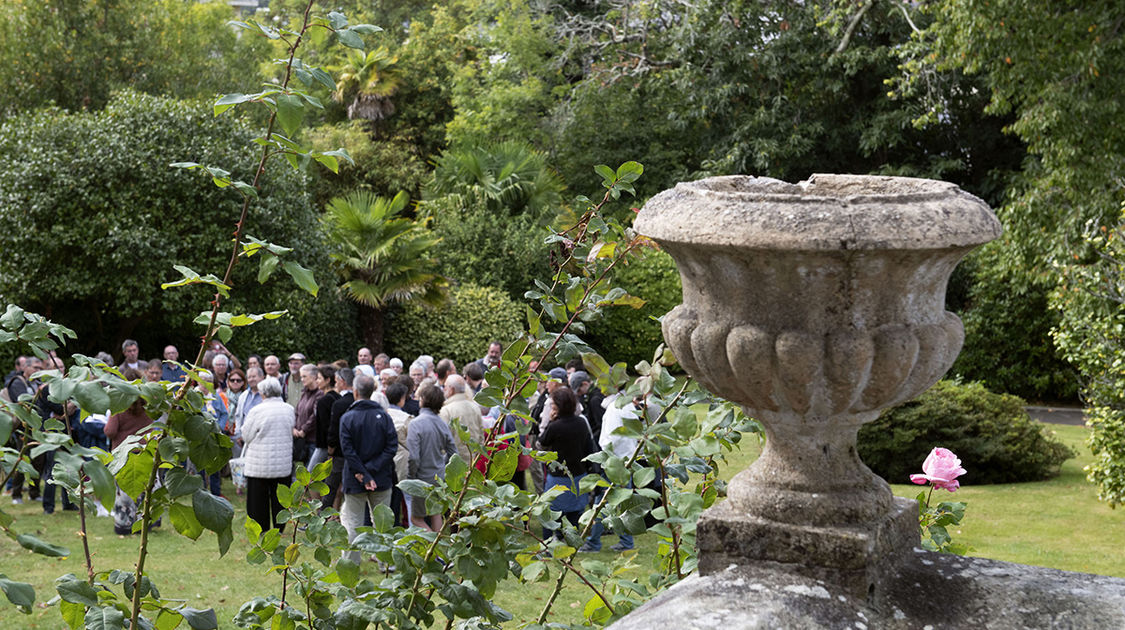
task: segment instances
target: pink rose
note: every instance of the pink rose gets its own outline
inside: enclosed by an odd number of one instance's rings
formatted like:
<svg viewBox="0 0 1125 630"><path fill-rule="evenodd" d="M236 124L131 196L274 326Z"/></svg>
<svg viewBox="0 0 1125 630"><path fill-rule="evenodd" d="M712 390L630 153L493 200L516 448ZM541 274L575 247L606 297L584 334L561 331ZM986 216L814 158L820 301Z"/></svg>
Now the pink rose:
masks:
<svg viewBox="0 0 1125 630"><path fill-rule="evenodd" d="M952 452L944 448L937 447L933 449L926 459L923 464L923 474L913 474L909 476L913 483L921 485L930 483L936 488L942 488L954 493L959 487L959 483L955 478L968 472L961 465L961 460Z"/></svg>

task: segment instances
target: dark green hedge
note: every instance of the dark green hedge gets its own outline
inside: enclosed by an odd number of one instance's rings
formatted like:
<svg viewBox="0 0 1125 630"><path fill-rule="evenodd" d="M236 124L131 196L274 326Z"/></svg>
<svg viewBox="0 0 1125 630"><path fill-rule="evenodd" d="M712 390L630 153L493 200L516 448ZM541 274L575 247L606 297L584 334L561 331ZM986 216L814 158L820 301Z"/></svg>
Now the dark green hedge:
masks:
<svg viewBox="0 0 1125 630"><path fill-rule="evenodd" d="M614 284L623 288L630 294L644 299L647 303L639 309L621 306L607 308L602 318L589 323L584 339L611 363L623 362L632 367L641 360L651 361L655 349L663 340L660 324L652 318L661 317L682 301L680 278L675 264L670 256L661 250L645 250L643 254L624 265L615 268Z"/></svg>
<svg viewBox="0 0 1125 630"><path fill-rule="evenodd" d="M190 322L207 307L211 292L200 286L162 290L159 284L180 278L172 264L186 265L200 273L222 274L231 251L231 237L242 203L232 189L219 189L199 173L168 167L173 162L192 161L229 169L235 178L250 180L260 148L251 141L259 132L231 113L216 118L207 104L128 93L116 95L103 111L75 113L45 110L7 119L0 126L0 295L77 331L80 339L67 350L90 353L103 349L119 354L120 341L127 336L140 340L143 358L159 355L165 343L179 344L182 357L194 356L201 328ZM291 323L260 322L245 334L236 334L229 347L240 353L265 349L301 349L310 354L336 354L324 330L355 330L345 311L325 313L282 272L263 285L256 282L256 258L236 267L232 296L224 310L255 313L290 308L296 317ZM294 249L290 258L312 269L322 287L334 283L324 243L305 188L306 178L278 159L266 170L260 199L251 206L246 233Z"/></svg>
<svg viewBox="0 0 1125 630"><path fill-rule="evenodd" d="M959 384L951 381L942 381L916 399L886 411L875 421L864 426L859 432L858 451L864 462L876 473L891 483L909 483L909 474L921 472L922 463L933 447L945 447L962 459L962 466L969 472L960 479L964 485L992 484L1043 480L1056 474L1062 462L1077 454L1050 434L1049 430L1029 417L1023 400L1015 396L990 392L980 383Z"/></svg>
<svg viewBox="0 0 1125 630"><path fill-rule="evenodd" d="M460 368L466 363L484 357L490 340L498 340L507 345L524 331L524 307L512 300L500 289L472 284L464 284L451 289L451 300L443 307L433 309L413 304L397 307L388 314L387 322L386 345L389 354L402 358L406 366L420 354L429 354L437 359L444 357L452 358Z"/></svg>

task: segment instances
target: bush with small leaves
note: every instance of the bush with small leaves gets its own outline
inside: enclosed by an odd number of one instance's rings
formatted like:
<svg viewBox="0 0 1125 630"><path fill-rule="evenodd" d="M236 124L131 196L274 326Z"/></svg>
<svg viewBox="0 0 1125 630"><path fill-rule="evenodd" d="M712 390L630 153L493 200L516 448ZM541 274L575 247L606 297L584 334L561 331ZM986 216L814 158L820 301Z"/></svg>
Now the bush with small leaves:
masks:
<svg viewBox="0 0 1125 630"><path fill-rule="evenodd" d="M970 473L964 477L967 484L1011 483L1042 480L1056 474L1062 462L1076 454L1049 433L1047 429L1031 419L1025 409L1023 400L1015 396L990 392L980 383L961 384L949 381L942 381L916 399L883 412L879 419L864 426L859 433L858 451L863 461L876 473L891 483L906 484L917 463L936 445L958 453Z"/></svg>
<svg viewBox="0 0 1125 630"><path fill-rule="evenodd" d="M394 310L388 318L386 343L390 353L408 361L422 354L451 358L460 366L484 356L490 342L494 340L508 341L520 335L523 329L523 308L499 289L471 284L465 284L452 289L449 302L445 306L434 308L410 304Z"/></svg>

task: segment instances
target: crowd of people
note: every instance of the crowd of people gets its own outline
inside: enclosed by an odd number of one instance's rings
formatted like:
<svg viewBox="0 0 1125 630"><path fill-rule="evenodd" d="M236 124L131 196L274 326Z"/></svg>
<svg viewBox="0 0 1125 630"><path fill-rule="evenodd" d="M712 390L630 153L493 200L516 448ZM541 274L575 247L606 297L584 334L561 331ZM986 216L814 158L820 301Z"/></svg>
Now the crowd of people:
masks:
<svg viewBox="0 0 1125 630"><path fill-rule="evenodd" d="M522 440L524 445L558 453L558 459L547 467L522 454L510 482L526 490L565 489L551 503L574 525L594 497L578 491L583 476L598 473L585 458L599 449L612 449L617 456L631 457L637 441L613 433L625 420L645 412L638 401L620 405L618 392L606 397L594 384L580 360L549 370L528 402L533 422L521 432L522 418L477 403L474 397L485 385L486 372L501 363L502 344L491 342L485 356L458 369L453 360L422 355L406 366L402 360L359 348L355 361L311 362L301 351L287 355L284 372L279 355L237 357L217 340L203 357L197 385L206 400L204 412L232 442L231 464L222 471L189 471L204 476L208 492L221 496L223 474L230 475L237 492L245 492L247 514L264 529L280 528L277 486L291 483L298 463L312 470L319 465L331 466L322 506L336 508L351 541L379 504L391 506L397 524L435 530L442 528L443 515L427 508L424 496L404 496L396 483L407 478L431 484L444 476L447 463L454 454L483 471L491 455ZM135 435L138 442L153 423L141 399L120 414L91 414L81 420L74 403L50 403L45 387L31 377L46 366L36 357L20 357L4 382L4 393L10 401L30 393L42 418L60 418L79 444L114 449ZM188 377L175 346L165 346L162 359L141 360L138 342L126 340L121 348L124 358L116 367L127 380L184 382ZM42 497L44 512L53 513L55 489L50 480L53 459L49 452L33 463L41 479L27 482L30 499ZM129 534L137 517L136 499L119 491L113 510L116 532ZM600 551L602 526L597 522L581 551ZM25 478L17 474L10 483L13 503L21 503ZM632 549L634 540L622 531L614 550ZM107 353L96 357L108 365L115 363ZM63 492L63 509L75 509ZM11 439L18 443L25 435L17 430Z"/></svg>

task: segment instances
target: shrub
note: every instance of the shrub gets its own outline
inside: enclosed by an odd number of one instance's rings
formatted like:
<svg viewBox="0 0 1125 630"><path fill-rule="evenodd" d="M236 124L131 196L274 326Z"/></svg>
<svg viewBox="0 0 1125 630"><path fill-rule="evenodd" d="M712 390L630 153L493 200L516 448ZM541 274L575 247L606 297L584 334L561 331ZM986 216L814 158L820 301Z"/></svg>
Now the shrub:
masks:
<svg viewBox="0 0 1125 630"><path fill-rule="evenodd" d="M663 340L660 324L652 318L663 316L681 301L681 287L679 274L672 258L661 250L648 250L641 256L631 259L628 265L619 267L614 284L624 289L630 294L645 299L645 305L638 309L620 306L604 309L602 318L589 323L587 327L586 341L603 355L611 364L622 361L631 366L643 360L651 360L653 351Z"/></svg>
<svg viewBox="0 0 1125 630"><path fill-rule="evenodd" d="M1028 416L1023 400L1015 396L990 392L980 383L961 384L950 381L942 381L916 399L883 412L879 419L863 427L859 433L859 453L864 462L877 474L892 483L907 483L910 473L915 472L932 448L941 446L957 453L969 473L964 478L970 484L1010 483L1041 480L1056 474L1061 463L1076 454Z"/></svg>
<svg viewBox="0 0 1125 630"><path fill-rule="evenodd" d="M1042 278L1035 280L1026 277L1026 273L1015 271L999 257L1001 251L996 247L991 247L975 257L972 283L968 290L967 309L961 314L966 332L966 344L950 372L967 381L982 381L989 389L1008 393L1035 400L1075 400L1077 396L1077 380L1074 370L1056 351L1050 335L1052 328L1058 325L1059 315L1049 308L1048 299L1052 286Z"/></svg>
<svg viewBox="0 0 1125 630"><path fill-rule="evenodd" d="M388 198L400 191L406 191L411 198L418 198L423 184L430 173L426 163L415 147L400 138L385 138L375 141L366 122L351 121L311 128L305 135L315 149L323 151L344 147L354 160L354 164L343 161L337 174L318 164L314 169L310 181L310 192L316 207L324 207L333 197L342 196L354 191L369 191Z"/></svg>
<svg viewBox="0 0 1125 630"><path fill-rule="evenodd" d="M498 340L506 345L523 331L523 307L512 300L500 289L467 283L452 289L449 302L442 307L432 308L410 304L394 309L388 316L386 342L389 353L402 358L405 363L422 354L452 358L460 367L483 356L491 340Z"/></svg>
<svg viewBox="0 0 1125 630"><path fill-rule="evenodd" d="M237 179L249 179L256 159L253 131L236 117L215 117L209 105L130 93L118 94L102 111L75 113L47 110L9 118L0 127L0 294L27 309L44 313L79 333L79 343L69 349L86 352L114 348L125 337L137 338L145 355L157 354L166 342L180 345L183 358L191 355L202 328L192 323L210 292L202 286L162 290L159 284L179 278L172 264L185 265L200 273L222 273L230 253L230 237L242 202L231 190L217 188L198 174L168 167L171 162L193 161L229 169ZM247 234L293 248L290 258L312 269L322 285L332 279L327 254L305 191L305 176L290 169L270 169L263 178L263 191L248 219ZM265 286L256 282L256 264L236 267L232 283L238 288L223 308L235 312L264 312L299 301L296 285L279 275ZM265 347L272 322L256 324L254 335ZM299 321L304 328L340 325L331 318L323 323ZM231 348L239 347L239 332Z"/></svg>

